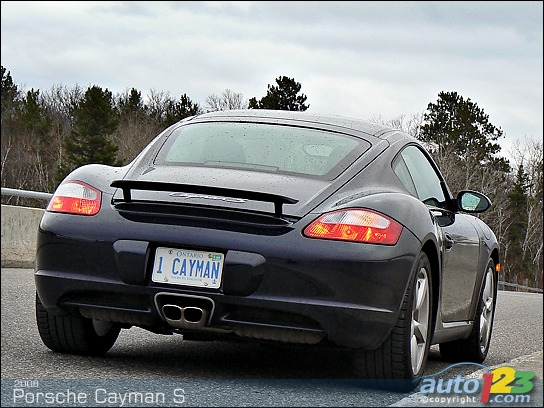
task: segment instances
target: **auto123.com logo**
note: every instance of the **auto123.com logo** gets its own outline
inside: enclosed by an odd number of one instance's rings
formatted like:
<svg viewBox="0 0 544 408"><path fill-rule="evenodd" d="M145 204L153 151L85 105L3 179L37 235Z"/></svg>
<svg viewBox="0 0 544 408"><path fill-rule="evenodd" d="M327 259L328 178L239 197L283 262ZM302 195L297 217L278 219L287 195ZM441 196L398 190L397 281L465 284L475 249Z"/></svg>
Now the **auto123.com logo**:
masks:
<svg viewBox="0 0 544 408"><path fill-rule="evenodd" d="M493 369L479 364L471 363L459 363L450 366L439 372L421 378L419 393L424 395L420 397L420 402L437 404L459 403L463 404L480 402L485 403L529 403L531 399L529 393L533 388L533 379L536 373L529 371L518 371L511 367L506 366ZM464 378L459 374L453 379L438 378L436 377L455 366L471 364L482 367L489 372L482 374L482 379L474 378Z"/></svg>

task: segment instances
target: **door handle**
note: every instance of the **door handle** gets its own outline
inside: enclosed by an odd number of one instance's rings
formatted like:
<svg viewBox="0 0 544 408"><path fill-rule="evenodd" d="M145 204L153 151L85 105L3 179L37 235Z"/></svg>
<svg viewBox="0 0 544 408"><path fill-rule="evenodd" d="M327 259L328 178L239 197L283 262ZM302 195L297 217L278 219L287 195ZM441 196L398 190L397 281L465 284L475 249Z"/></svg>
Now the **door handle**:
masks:
<svg viewBox="0 0 544 408"><path fill-rule="evenodd" d="M446 233L445 236L445 247L446 251L450 251L452 248L454 244L454 241L450 234Z"/></svg>

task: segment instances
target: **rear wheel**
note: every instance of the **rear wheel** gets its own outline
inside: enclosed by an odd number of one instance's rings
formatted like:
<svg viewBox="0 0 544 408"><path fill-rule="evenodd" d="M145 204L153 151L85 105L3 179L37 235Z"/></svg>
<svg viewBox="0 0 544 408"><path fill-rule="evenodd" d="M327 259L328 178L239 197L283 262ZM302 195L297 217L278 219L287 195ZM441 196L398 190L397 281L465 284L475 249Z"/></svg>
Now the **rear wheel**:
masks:
<svg viewBox="0 0 544 408"><path fill-rule="evenodd" d="M483 285L479 299L476 314L471 332L469 338L440 344L440 352L442 357L447 360L454 362L467 361L480 363L484 361L488 354L493 324L497 293L497 280L494 261L490 259L486 268Z"/></svg>
<svg viewBox="0 0 544 408"><path fill-rule="evenodd" d="M394 388L406 391L415 388L417 384L417 380L423 373L430 345L432 326L432 291L430 263L425 253L421 253L418 260L417 267L412 277L402 305L398 319L390 335L378 349L370 351L366 350L359 350L355 351L354 364L355 370L358 377L370 380L379 380L372 384L379 387Z"/></svg>
<svg viewBox="0 0 544 408"><path fill-rule="evenodd" d="M36 293L36 318L39 334L44 344L50 349L56 352L93 356L105 354L114 344L120 332L121 328L119 324L91 319L85 318L77 312L73 312L65 315L53 315L47 311Z"/></svg>

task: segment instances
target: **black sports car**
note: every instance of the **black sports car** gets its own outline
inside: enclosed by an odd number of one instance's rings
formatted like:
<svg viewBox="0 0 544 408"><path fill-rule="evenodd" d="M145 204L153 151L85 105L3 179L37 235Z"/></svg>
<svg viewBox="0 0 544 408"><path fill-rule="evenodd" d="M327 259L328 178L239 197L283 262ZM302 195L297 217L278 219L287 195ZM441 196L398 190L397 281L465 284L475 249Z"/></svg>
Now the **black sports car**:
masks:
<svg viewBox="0 0 544 408"><path fill-rule="evenodd" d="M40 223L36 258L36 318L41 338L47 347L58 352L92 355L104 354L113 346L121 329L137 326L156 333L179 333L189 340L232 339L352 348L355 373L360 378L416 380L422 375L430 345L439 343L442 356L451 361L483 361L488 353L496 299L499 255L496 237L489 227L471 214L486 211L492 203L481 193L466 190L453 197L434 162L417 140L399 131L371 123L346 118L285 111L243 110L207 113L182 120L160 133L131 163L121 168L90 164L76 169L59 185Z"/></svg>

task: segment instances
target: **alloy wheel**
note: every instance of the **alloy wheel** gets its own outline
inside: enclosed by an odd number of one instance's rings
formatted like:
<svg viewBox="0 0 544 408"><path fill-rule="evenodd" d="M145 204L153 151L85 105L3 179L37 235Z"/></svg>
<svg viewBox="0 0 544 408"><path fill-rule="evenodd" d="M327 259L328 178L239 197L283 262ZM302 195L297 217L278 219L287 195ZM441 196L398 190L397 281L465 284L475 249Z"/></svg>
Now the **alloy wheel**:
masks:
<svg viewBox="0 0 544 408"><path fill-rule="evenodd" d="M482 292L482 297L481 301L482 307L480 319L480 348L483 353L486 349L490 340L491 328L493 323L495 295L494 275L492 268L487 268L483 291Z"/></svg>
<svg viewBox="0 0 544 408"><path fill-rule="evenodd" d="M429 330L430 318L430 296L428 272L425 268L421 268L418 273L414 297L414 306L412 311L411 330L411 341L410 339L412 371L416 375L420 370L426 353L428 337L426 332Z"/></svg>

